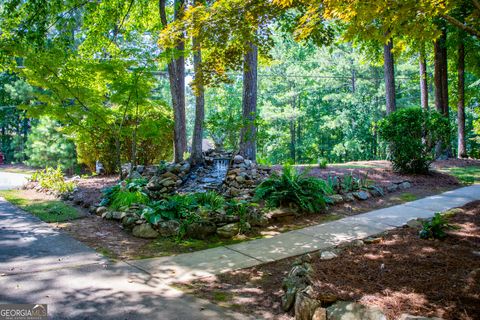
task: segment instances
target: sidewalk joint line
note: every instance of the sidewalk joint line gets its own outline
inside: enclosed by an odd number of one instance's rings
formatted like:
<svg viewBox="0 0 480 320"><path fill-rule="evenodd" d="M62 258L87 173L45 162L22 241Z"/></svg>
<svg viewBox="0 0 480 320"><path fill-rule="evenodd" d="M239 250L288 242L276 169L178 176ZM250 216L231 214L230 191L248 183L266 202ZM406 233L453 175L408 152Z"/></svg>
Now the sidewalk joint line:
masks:
<svg viewBox="0 0 480 320"><path fill-rule="evenodd" d="M227 246L222 246L225 248L229 250L240 254L253 259L260 262L260 263L264 263L266 262L259 259L244 253L240 251L239 251ZM234 270L236 269L231 269Z"/></svg>

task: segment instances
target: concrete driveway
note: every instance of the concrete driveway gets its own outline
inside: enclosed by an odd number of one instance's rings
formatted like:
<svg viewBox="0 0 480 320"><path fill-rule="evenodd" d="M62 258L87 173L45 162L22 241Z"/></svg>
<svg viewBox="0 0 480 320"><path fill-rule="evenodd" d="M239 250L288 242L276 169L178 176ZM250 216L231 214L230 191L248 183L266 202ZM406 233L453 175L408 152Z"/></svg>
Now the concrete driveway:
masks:
<svg viewBox="0 0 480 320"><path fill-rule="evenodd" d="M3 172L0 171L0 190L6 190L18 188L22 186L23 184L27 182L27 178L30 175L17 173Z"/></svg>

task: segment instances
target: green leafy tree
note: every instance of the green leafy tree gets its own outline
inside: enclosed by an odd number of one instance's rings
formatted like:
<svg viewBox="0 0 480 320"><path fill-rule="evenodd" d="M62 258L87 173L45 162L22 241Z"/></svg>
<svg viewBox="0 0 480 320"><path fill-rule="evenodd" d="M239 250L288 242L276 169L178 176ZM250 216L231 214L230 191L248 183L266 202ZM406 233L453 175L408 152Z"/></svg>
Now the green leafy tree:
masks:
<svg viewBox="0 0 480 320"><path fill-rule="evenodd" d="M67 136L61 131L62 129L60 123L47 117L43 117L32 129L27 141L25 152L28 158L25 162L27 164L34 167L55 167L59 166L62 170L72 169L76 163L76 155L75 146L72 139Z"/></svg>

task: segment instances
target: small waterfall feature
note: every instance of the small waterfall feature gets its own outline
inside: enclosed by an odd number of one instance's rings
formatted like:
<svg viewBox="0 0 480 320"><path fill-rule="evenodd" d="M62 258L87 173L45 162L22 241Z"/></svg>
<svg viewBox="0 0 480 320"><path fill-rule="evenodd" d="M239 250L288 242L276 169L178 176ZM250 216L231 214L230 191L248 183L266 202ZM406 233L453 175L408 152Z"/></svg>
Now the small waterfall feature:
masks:
<svg viewBox="0 0 480 320"><path fill-rule="evenodd" d="M230 163L231 158L223 157L217 157L210 160L209 165L202 167L198 168L193 172L190 175L188 179L184 185L179 190L179 192L205 192L209 190L218 190L222 185L226 178Z"/></svg>
<svg viewBox="0 0 480 320"><path fill-rule="evenodd" d="M226 176L228 170L229 164L229 160L231 159L224 158L220 158L218 159L214 159L213 162L213 174L215 175L218 182L220 184L223 182Z"/></svg>

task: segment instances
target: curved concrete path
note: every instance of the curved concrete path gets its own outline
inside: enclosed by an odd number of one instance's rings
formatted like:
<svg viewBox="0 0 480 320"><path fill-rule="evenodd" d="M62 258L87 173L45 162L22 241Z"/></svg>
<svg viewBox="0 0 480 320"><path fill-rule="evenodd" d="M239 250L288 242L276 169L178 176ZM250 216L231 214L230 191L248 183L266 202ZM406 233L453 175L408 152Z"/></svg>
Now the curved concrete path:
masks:
<svg viewBox="0 0 480 320"><path fill-rule="evenodd" d="M213 275L237 269L245 268L261 264L307 253L330 248L342 243L364 238L404 225L411 219L432 217L435 213L462 206L470 202L480 199L480 185L473 185L407 203L365 213L322 224L284 233L268 238L264 238L216 248L175 256L131 261L127 263L167 282L186 281L196 278Z"/></svg>
<svg viewBox="0 0 480 320"><path fill-rule="evenodd" d="M29 175L25 174L16 173L4 172L0 171L0 190L6 190L18 188L22 186L26 182Z"/></svg>
<svg viewBox="0 0 480 320"><path fill-rule="evenodd" d="M168 286L164 281L131 265L124 263L111 263L90 248L65 234L55 230L48 224L19 209L0 198L0 304L11 303L47 303L49 319L137 319L142 320L157 319L161 320L168 319L188 320L199 319L248 319L248 317L225 310L206 301L185 295L180 291ZM16 186L19 179L5 180L3 172L0 176L0 187L6 189Z"/></svg>

